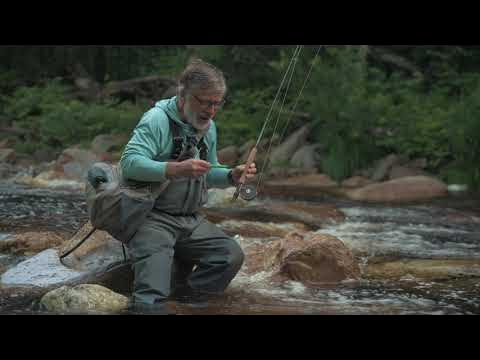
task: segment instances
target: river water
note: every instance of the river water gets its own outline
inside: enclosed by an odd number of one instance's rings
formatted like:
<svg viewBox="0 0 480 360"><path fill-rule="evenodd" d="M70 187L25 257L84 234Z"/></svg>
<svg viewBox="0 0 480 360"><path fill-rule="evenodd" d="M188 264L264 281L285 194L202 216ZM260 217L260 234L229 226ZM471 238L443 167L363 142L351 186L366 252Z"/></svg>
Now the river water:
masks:
<svg viewBox="0 0 480 360"><path fill-rule="evenodd" d="M480 314L480 271L465 266L460 275L430 280L416 278L408 273L401 277L394 276L377 278L365 274L361 280L314 288L308 288L294 281L281 284L271 284L268 280L270 274L262 273L251 276L241 271L225 295L209 302L208 306L199 307L189 303L176 306L177 314L274 314L395 315L463 315ZM444 199L422 204L403 206L369 205L329 198L322 201L334 204L347 215L346 221L339 224L326 226L319 232L333 235L344 241L352 250L360 261L363 269L367 269L370 263L377 261L467 261L480 260L480 200L465 197ZM20 231L50 231L72 235L87 221L86 206L82 192L40 190L4 183L0 188L0 241L7 239L9 233ZM33 292L20 292L12 294L0 293L0 314L37 314L38 299ZM0 274L26 258L14 256L0 253ZM244 247L264 242L269 239L250 239L237 236L236 240Z"/></svg>

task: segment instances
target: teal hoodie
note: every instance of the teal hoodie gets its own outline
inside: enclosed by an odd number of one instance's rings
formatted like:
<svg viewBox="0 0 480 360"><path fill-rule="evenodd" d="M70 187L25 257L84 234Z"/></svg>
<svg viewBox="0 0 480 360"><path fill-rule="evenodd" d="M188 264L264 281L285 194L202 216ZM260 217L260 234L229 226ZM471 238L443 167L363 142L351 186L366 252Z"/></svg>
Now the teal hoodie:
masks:
<svg viewBox="0 0 480 360"><path fill-rule="evenodd" d="M155 107L146 113L144 115L134 131L131 139L127 145L120 161L122 172L125 178L137 181L148 182L165 182L167 163L170 159L173 149L173 136L168 118L165 112L178 124L183 137L196 135L197 131L189 124L182 121L177 105L177 97L157 102ZM217 133L215 124L213 120L209 129L204 138L208 149L208 156L207 161L213 165L220 165L217 156ZM207 176L207 185L211 188L227 188L231 185L228 179L229 169L212 169Z"/></svg>

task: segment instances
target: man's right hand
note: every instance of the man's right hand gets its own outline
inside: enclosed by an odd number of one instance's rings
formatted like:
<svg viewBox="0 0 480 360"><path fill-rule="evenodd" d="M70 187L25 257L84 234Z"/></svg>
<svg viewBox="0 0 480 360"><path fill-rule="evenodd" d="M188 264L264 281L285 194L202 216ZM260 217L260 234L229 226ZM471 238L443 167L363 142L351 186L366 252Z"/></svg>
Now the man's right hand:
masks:
<svg viewBox="0 0 480 360"><path fill-rule="evenodd" d="M202 160L197 160L192 159L181 162L170 162L167 164L166 175L167 179L190 178L197 178L202 176L209 172L211 168L211 164L207 162Z"/></svg>

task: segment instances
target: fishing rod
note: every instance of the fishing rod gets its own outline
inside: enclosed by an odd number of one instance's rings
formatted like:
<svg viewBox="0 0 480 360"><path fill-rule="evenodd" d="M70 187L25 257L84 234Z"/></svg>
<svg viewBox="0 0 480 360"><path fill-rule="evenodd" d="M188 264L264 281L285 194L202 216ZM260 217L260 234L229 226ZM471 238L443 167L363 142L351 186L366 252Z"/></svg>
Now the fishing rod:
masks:
<svg viewBox="0 0 480 360"><path fill-rule="evenodd" d="M268 162L273 142L280 119L284 108L287 95L290 88L293 77L300 53L303 49L303 46L297 45L282 80L263 126L256 143L250 152L242 175L237 185L235 193L231 201L234 202L240 197L245 200L250 201L257 197L261 181ZM272 135L270 140L266 158L262 168L257 186L250 185L246 185L247 175L249 169L254 162L256 158L260 144L264 136L267 126L271 120L271 116L276 105L287 78L288 82L286 89ZM283 132L282 137L284 136L286 131L295 111L301 97L311 76L313 68L321 50L324 45L320 45L316 52L308 73L304 81L299 94L290 113L290 117Z"/></svg>

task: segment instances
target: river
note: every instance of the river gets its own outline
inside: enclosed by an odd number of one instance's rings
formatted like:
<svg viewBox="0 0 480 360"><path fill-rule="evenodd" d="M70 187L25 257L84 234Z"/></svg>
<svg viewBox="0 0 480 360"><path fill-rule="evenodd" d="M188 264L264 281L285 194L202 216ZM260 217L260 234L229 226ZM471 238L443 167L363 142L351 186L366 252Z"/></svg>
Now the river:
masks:
<svg viewBox="0 0 480 360"><path fill-rule="evenodd" d="M480 259L480 203L478 199L453 197L422 204L400 206L370 205L330 198L320 200L332 204L347 215L346 222L326 226L318 232L334 235L344 241L354 252L364 269L374 269L366 271L361 280L345 282L341 284L310 288L294 281L275 285L267 281L269 274L263 273L249 275L241 271L225 295L202 307L187 303L177 306L177 314L239 314L364 315L463 315L480 314L480 272L468 265ZM9 234L21 231L51 231L72 236L87 220L86 206L83 194L78 192L41 190L5 183L0 185L0 242L8 239ZM465 264L458 275L430 279L417 277L407 272L401 276L376 276L374 264L408 264L412 266L432 262L461 263ZM37 314L42 313L37 307L39 298L32 292L0 290L0 314ZM25 260L26 256L16 256L5 253L0 255L0 273ZM269 239L250 239L237 236L237 240L244 247L264 242Z"/></svg>

